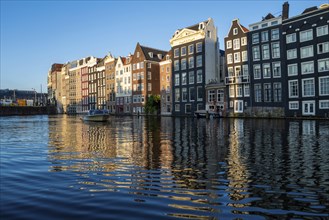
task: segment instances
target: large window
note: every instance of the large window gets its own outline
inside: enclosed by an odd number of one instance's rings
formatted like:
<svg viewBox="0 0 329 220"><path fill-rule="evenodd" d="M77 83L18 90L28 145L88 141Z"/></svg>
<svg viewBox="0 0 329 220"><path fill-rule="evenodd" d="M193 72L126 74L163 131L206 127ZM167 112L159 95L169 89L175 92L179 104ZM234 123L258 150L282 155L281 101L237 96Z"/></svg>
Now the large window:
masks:
<svg viewBox="0 0 329 220"><path fill-rule="evenodd" d="M243 63L244 61L248 61L248 56L247 51L242 51L242 59Z"/></svg>
<svg viewBox="0 0 329 220"><path fill-rule="evenodd" d="M182 88L182 101L185 102L187 101L188 96L187 92L187 88Z"/></svg>
<svg viewBox="0 0 329 220"><path fill-rule="evenodd" d="M183 73L182 74L182 85L186 85L187 83L187 76L185 72Z"/></svg>
<svg viewBox="0 0 329 220"><path fill-rule="evenodd" d="M255 83L254 88L255 102L261 102L262 100L262 95L261 84L256 84Z"/></svg>
<svg viewBox="0 0 329 220"><path fill-rule="evenodd" d="M232 54L228 54L227 57L227 62L228 64L232 64L233 62L233 55Z"/></svg>
<svg viewBox="0 0 329 220"><path fill-rule="evenodd" d="M253 60L255 61L260 59L260 53L259 46L255 46L252 48Z"/></svg>
<svg viewBox="0 0 329 220"><path fill-rule="evenodd" d="M189 74L189 84L194 84L194 71L190 71Z"/></svg>
<svg viewBox="0 0 329 220"><path fill-rule="evenodd" d="M203 80L202 77L203 79L202 74L202 70L197 70L197 83L202 83Z"/></svg>
<svg viewBox="0 0 329 220"><path fill-rule="evenodd" d="M273 83L273 91L274 89L273 94L274 92L273 97L274 102L281 102L282 100L282 87L280 82L275 82L277 83Z"/></svg>
<svg viewBox="0 0 329 220"><path fill-rule="evenodd" d="M272 58L280 58L280 46L279 42L274 42L276 43L272 43Z"/></svg>
<svg viewBox="0 0 329 220"><path fill-rule="evenodd" d="M214 102L215 100L215 90L208 90L208 102Z"/></svg>
<svg viewBox="0 0 329 220"><path fill-rule="evenodd" d="M177 88L175 90L175 101L178 102L180 101L180 90L181 89Z"/></svg>
<svg viewBox="0 0 329 220"><path fill-rule="evenodd" d="M310 30L302 31L300 33L300 42L308 41L313 39L313 29L308 29Z"/></svg>
<svg viewBox="0 0 329 220"><path fill-rule="evenodd" d="M271 76L271 71L270 64L266 63L264 64L263 65L263 78L270 78Z"/></svg>
<svg viewBox="0 0 329 220"><path fill-rule="evenodd" d="M314 78L311 78L307 79L303 79L302 82L303 93L303 97L311 97L315 95Z"/></svg>
<svg viewBox="0 0 329 220"><path fill-rule="evenodd" d="M235 97L235 94L234 85L230 85L229 88L229 97L233 97L231 98Z"/></svg>
<svg viewBox="0 0 329 220"><path fill-rule="evenodd" d="M269 40L268 33L268 31L264 31L262 32L261 33L261 41L264 42Z"/></svg>
<svg viewBox="0 0 329 220"><path fill-rule="evenodd" d="M240 52L236 52L238 53L234 53L234 63L236 63L240 62Z"/></svg>
<svg viewBox="0 0 329 220"><path fill-rule="evenodd" d="M247 45L247 37L242 37L241 40L241 46L243 46Z"/></svg>
<svg viewBox="0 0 329 220"><path fill-rule="evenodd" d="M233 67L228 67L228 76L230 77L234 76L234 71Z"/></svg>
<svg viewBox="0 0 329 220"><path fill-rule="evenodd" d="M195 99L195 89L196 88L193 87L189 88L189 99L190 101L194 101Z"/></svg>
<svg viewBox="0 0 329 220"><path fill-rule="evenodd" d="M189 69L194 68L194 57L189 57Z"/></svg>
<svg viewBox="0 0 329 220"><path fill-rule="evenodd" d="M287 59L290 60L288 59L293 59L297 58L297 49L289 49L291 50L287 50Z"/></svg>
<svg viewBox="0 0 329 220"><path fill-rule="evenodd" d="M329 51L329 42L325 42L323 43L319 43L317 46L317 53L319 54L328 53Z"/></svg>
<svg viewBox="0 0 329 220"><path fill-rule="evenodd" d="M329 95L329 76L325 76L327 77L319 77L319 94L320 96Z"/></svg>
<svg viewBox="0 0 329 220"><path fill-rule="evenodd" d="M291 43L296 42L296 33L294 33L286 35L286 42L287 44Z"/></svg>
<svg viewBox="0 0 329 220"><path fill-rule="evenodd" d="M261 79L261 68L259 64L255 65L254 65L253 69L254 79Z"/></svg>
<svg viewBox="0 0 329 220"><path fill-rule="evenodd" d="M196 61L196 65L197 67L201 67L202 65L202 55L198 55Z"/></svg>
<svg viewBox="0 0 329 220"><path fill-rule="evenodd" d="M248 65L243 65L242 68L243 72L242 75L244 76L248 76L249 74L249 72Z"/></svg>
<svg viewBox="0 0 329 220"><path fill-rule="evenodd" d="M234 39L233 42L233 49L236 50L240 49L240 39L238 38L236 39Z"/></svg>
<svg viewBox="0 0 329 220"><path fill-rule="evenodd" d="M186 68L186 58L182 59L181 60L181 70L185 70Z"/></svg>
<svg viewBox="0 0 329 220"><path fill-rule="evenodd" d="M293 76L298 75L298 66L295 62L295 64L292 64L288 65L288 76Z"/></svg>
<svg viewBox="0 0 329 220"><path fill-rule="evenodd" d="M179 56L179 48L175 48L177 49L174 49L174 58L180 57Z"/></svg>
<svg viewBox="0 0 329 220"><path fill-rule="evenodd" d="M296 80L292 80L288 81L289 86L288 90L289 88L289 98L297 98L298 96L298 81Z"/></svg>
<svg viewBox="0 0 329 220"><path fill-rule="evenodd" d="M307 74L314 73L314 62L312 61L308 61L310 62L305 62L301 63L301 68L302 74Z"/></svg>
<svg viewBox="0 0 329 220"><path fill-rule="evenodd" d="M314 53L313 52L313 45L309 45L311 46L308 46L300 48L300 49L301 55L300 53L301 58L313 57Z"/></svg>
<svg viewBox="0 0 329 220"><path fill-rule="evenodd" d="M264 101L267 102L271 102L271 84L269 83L265 83L264 86Z"/></svg>
<svg viewBox="0 0 329 220"><path fill-rule="evenodd" d="M281 63L279 62L274 62L273 64L272 62L273 72L273 77L281 77Z"/></svg>
<svg viewBox="0 0 329 220"><path fill-rule="evenodd" d="M244 87L244 95L245 97L249 97L250 95L250 85L249 84L245 84Z"/></svg>
<svg viewBox="0 0 329 220"><path fill-rule="evenodd" d="M242 97L243 95L243 88L241 84L240 85L236 85L236 97Z"/></svg>
<svg viewBox="0 0 329 220"><path fill-rule="evenodd" d="M317 27L317 34L318 38L320 36L328 35L328 25L324 25L324 26Z"/></svg>
<svg viewBox="0 0 329 220"><path fill-rule="evenodd" d="M200 85L198 88L197 86L197 101L202 101L203 99L203 89Z"/></svg>
<svg viewBox="0 0 329 220"><path fill-rule="evenodd" d="M268 44L264 44L263 46L262 44L262 56L263 60L270 59L269 45Z"/></svg>
<svg viewBox="0 0 329 220"><path fill-rule="evenodd" d="M175 60L174 63L174 71L179 71L179 60Z"/></svg>
<svg viewBox="0 0 329 220"><path fill-rule="evenodd" d="M259 33L256 33L252 34L252 43L255 44L259 43Z"/></svg>
<svg viewBox="0 0 329 220"><path fill-rule="evenodd" d="M279 39L279 29L273 29L271 32L271 38L272 40L276 40Z"/></svg>
<svg viewBox="0 0 329 220"><path fill-rule="evenodd" d="M318 60L318 71L320 72L329 71L329 58L324 59Z"/></svg>
<svg viewBox="0 0 329 220"><path fill-rule="evenodd" d="M180 85L180 81L179 74L175 74L175 84L176 86Z"/></svg>

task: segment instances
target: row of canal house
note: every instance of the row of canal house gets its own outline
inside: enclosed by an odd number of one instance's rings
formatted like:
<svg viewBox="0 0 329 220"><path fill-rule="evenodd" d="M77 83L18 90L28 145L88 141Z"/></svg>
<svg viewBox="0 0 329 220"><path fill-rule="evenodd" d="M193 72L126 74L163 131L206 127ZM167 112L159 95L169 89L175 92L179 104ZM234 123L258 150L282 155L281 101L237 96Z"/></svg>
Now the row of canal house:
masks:
<svg viewBox="0 0 329 220"><path fill-rule="evenodd" d="M319 7L313 7L306 9L299 15L289 18L289 5L286 1L282 8L282 15L275 17L270 13L260 21L250 25L248 29L241 24L238 19L233 20L228 34L225 40L225 45L227 68L227 76L225 80L228 90L228 111L230 115L273 116L316 116L329 117L329 37L328 33L329 17L329 5L325 4Z"/></svg>
<svg viewBox="0 0 329 220"><path fill-rule="evenodd" d="M306 9L302 14L289 18L289 3L284 3L282 7L282 15L275 17L270 13L259 21L246 27L241 24L238 19L234 19L225 39L225 53L219 49L217 30L211 18L197 24L177 30L170 40L171 50L165 51L144 46L137 43L134 53L124 57L115 57L109 54L102 59L93 57L88 57L62 65L60 71L59 65L54 66L48 75L48 89L64 112L73 113L85 112L89 109L97 108L101 109L106 108L112 113L123 114L133 114L144 113L144 105L150 95L161 95L161 115L193 115L195 111L200 110L216 111L221 114L231 116L235 115L254 116L316 116L327 117L329 106L329 66L328 5ZM55 74L57 79L52 79Z"/></svg>

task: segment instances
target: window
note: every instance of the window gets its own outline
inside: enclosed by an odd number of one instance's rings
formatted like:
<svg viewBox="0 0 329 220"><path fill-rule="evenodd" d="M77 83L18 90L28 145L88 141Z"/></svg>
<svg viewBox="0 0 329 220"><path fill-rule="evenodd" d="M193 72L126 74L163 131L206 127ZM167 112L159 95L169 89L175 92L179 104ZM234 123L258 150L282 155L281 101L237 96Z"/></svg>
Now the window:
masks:
<svg viewBox="0 0 329 220"><path fill-rule="evenodd" d="M179 60L175 60L174 63L174 71L179 71Z"/></svg>
<svg viewBox="0 0 329 220"><path fill-rule="evenodd" d="M215 90L209 90L208 93L208 102L214 102L215 100Z"/></svg>
<svg viewBox="0 0 329 220"><path fill-rule="evenodd" d="M255 83L254 88L255 102L261 102L262 98L262 95L261 84L256 84Z"/></svg>
<svg viewBox="0 0 329 220"><path fill-rule="evenodd" d="M296 80L292 80L288 81L289 86L288 90L289 88L289 98L297 98L298 96L298 81Z"/></svg>
<svg viewBox="0 0 329 220"><path fill-rule="evenodd" d="M186 47L185 46L181 48L181 56L185 56L186 54Z"/></svg>
<svg viewBox="0 0 329 220"><path fill-rule="evenodd" d="M240 84L241 85L236 85L236 97L242 97L243 95L242 85Z"/></svg>
<svg viewBox="0 0 329 220"><path fill-rule="evenodd" d="M297 49L289 49L291 50L287 50L287 59L290 60L288 59L293 59L297 58Z"/></svg>
<svg viewBox="0 0 329 220"><path fill-rule="evenodd" d="M252 43L255 44L259 43L259 33L256 33L252 34Z"/></svg>
<svg viewBox="0 0 329 220"><path fill-rule="evenodd" d="M263 64L263 78L270 78L271 76L271 71L270 64L266 63L267 64Z"/></svg>
<svg viewBox="0 0 329 220"><path fill-rule="evenodd" d="M152 66L152 64L151 63L147 63L147 68L151 68ZM141 68L144 68L144 66L142 62L141 64Z"/></svg>
<svg viewBox="0 0 329 220"><path fill-rule="evenodd" d="M274 92L273 97L274 102L281 102L282 100L282 87L280 82L275 82L277 83L273 83L273 87L274 91L272 92Z"/></svg>
<svg viewBox="0 0 329 220"><path fill-rule="evenodd" d="M177 49L174 49L174 58L180 57L179 56L179 48L175 48Z"/></svg>
<svg viewBox="0 0 329 220"><path fill-rule="evenodd" d="M271 102L271 84L269 83L264 83L264 102Z"/></svg>
<svg viewBox="0 0 329 220"><path fill-rule="evenodd" d="M296 33L294 33L286 35L286 42L287 44L291 43L296 42Z"/></svg>
<svg viewBox="0 0 329 220"><path fill-rule="evenodd" d="M240 39L238 38L239 39L234 39L233 42L233 49L236 50L240 49Z"/></svg>
<svg viewBox="0 0 329 220"><path fill-rule="evenodd" d="M247 37L242 37L241 40L241 46L243 46L247 45Z"/></svg>
<svg viewBox="0 0 329 220"><path fill-rule="evenodd" d="M196 51L197 53L202 52L202 43L200 42L201 43L197 43L196 46Z"/></svg>
<svg viewBox="0 0 329 220"><path fill-rule="evenodd" d="M234 63L236 63L240 62L240 52L236 52L238 53L234 53Z"/></svg>
<svg viewBox="0 0 329 220"><path fill-rule="evenodd" d="M187 77L185 72L183 73L182 74L182 85L186 85L187 81Z"/></svg>
<svg viewBox="0 0 329 220"><path fill-rule="evenodd" d="M243 70L243 76L248 76L249 74L248 65L244 65L242 66Z"/></svg>
<svg viewBox="0 0 329 220"><path fill-rule="evenodd" d="M233 41L229 40L226 42L226 46L227 48L225 49L231 49L232 47L232 42Z"/></svg>
<svg viewBox="0 0 329 220"><path fill-rule="evenodd" d="M305 62L301 63L301 70L302 74L307 74L314 73L314 62L312 61L308 61L310 62Z"/></svg>
<svg viewBox="0 0 329 220"><path fill-rule="evenodd" d="M254 64L253 71L254 75L254 79L261 79L261 69L259 64L255 65Z"/></svg>
<svg viewBox="0 0 329 220"><path fill-rule="evenodd" d="M189 99L190 101L194 101L195 99L195 89L196 88L193 87L189 88L189 97L190 95Z"/></svg>
<svg viewBox="0 0 329 220"><path fill-rule="evenodd" d="M148 91L152 91L152 83L148 83Z"/></svg>
<svg viewBox="0 0 329 220"><path fill-rule="evenodd" d="M312 78L308 78L310 79L302 79L302 85L303 97L311 97L315 95L314 79Z"/></svg>
<svg viewBox="0 0 329 220"><path fill-rule="evenodd" d="M317 46L317 53L319 54L328 53L329 51L329 42L325 42L323 43L319 43Z"/></svg>
<svg viewBox="0 0 329 220"><path fill-rule="evenodd" d="M180 84L179 74L175 74L175 84L176 86Z"/></svg>
<svg viewBox="0 0 329 220"><path fill-rule="evenodd" d="M319 77L319 95L321 96L325 95L329 95L329 76L325 76L327 77Z"/></svg>
<svg viewBox="0 0 329 220"><path fill-rule="evenodd" d="M175 90L175 102L179 102L180 100L180 90L181 89L177 88Z"/></svg>
<svg viewBox="0 0 329 220"><path fill-rule="evenodd" d="M189 57L189 66L190 70L192 68L194 68L194 57Z"/></svg>
<svg viewBox="0 0 329 220"><path fill-rule="evenodd" d="M323 26L317 27L317 37L325 35L328 35L328 25Z"/></svg>
<svg viewBox="0 0 329 220"><path fill-rule="evenodd" d="M279 39L279 29L274 29L272 30L271 31L271 39L274 40L275 40Z"/></svg>
<svg viewBox="0 0 329 220"><path fill-rule="evenodd" d="M197 86L197 101L202 101L203 99L203 89L200 85L198 88Z"/></svg>
<svg viewBox="0 0 329 220"><path fill-rule="evenodd" d="M197 110L204 110L204 105L202 104L197 104Z"/></svg>
<svg viewBox="0 0 329 220"><path fill-rule="evenodd" d="M149 70L148 73L147 79L150 80L152 79L152 74Z"/></svg>
<svg viewBox="0 0 329 220"><path fill-rule="evenodd" d="M253 60L255 61L260 59L260 55L259 46L254 46L252 49L253 56Z"/></svg>
<svg viewBox="0 0 329 220"><path fill-rule="evenodd" d="M297 64L291 64L289 65L288 66L288 76L293 76L298 75L298 68Z"/></svg>
<svg viewBox="0 0 329 220"><path fill-rule="evenodd" d="M137 58L139 58L140 54L141 53L137 52Z"/></svg>
<svg viewBox="0 0 329 220"><path fill-rule="evenodd" d="M320 72L329 71L329 58L324 59L318 60L318 71Z"/></svg>
<svg viewBox="0 0 329 220"><path fill-rule="evenodd" d="M273 76L274 78L281 77L281 63L279 62L276 62L272 63L273 72Z"/></svg>
<svg viewBox="0 0 329 220"><path fill-rule="evenodd" d="M300 42L308 41L313 39L313 29L308 29L310 30L302 31L300 33Z"/></svg>
<svg viewBox="0 0 329 220"><path fill-rule="evenodd" d="M235 106L234 111L236 113L242 113L243 111L243 101L241 100L235 100L234 102Z"/></svg>
<svg viewBox="0 0 329 220"><path fill-rule="evenodd" d="M194 84L194 71L190 71L189 74L189 84Z"/></svg>
<svg viewBox="0 0 329 220"><path fill-rule="evenodd" d="M235 66L235 76L241 76L241 67L239 66Z"/></svg>
<svg viewBox="0 0 329 220"><path fill-rule="evenodd" d="M298 110L299 108L299 102L297 101L290 101L289 104L289 110Z"/></svg>
<svg viewBox="0 0 329 220"><path fill-rule="evenodd" d="M329 109L329 100L320 100L319 103L319 108L322 109Z"/></svg>
<svg viewBox="0 0 329 220"><path fill-rule="evenodd" d="M269 40L268 35L268 31L264 31L262 32L261 33L261 41L264 42Z"/></svg>
<svg viewBox="0 0 329 220"><path fill-rule="evenodd" d="M198 55L197 58L196 62L197 60L196 65L197 67L201 67L202 65L202 55Z"/></svg>
<svg viewBox="0 0 329 220"><path fill-rule="evenodd" d="M272 58L280 58L280 46L279 42L274 42L276 43L272 43Z"/></svg>
<svg viewBox="0 0 329 220"><path fill-rule="evenodd" d="M268 44L264 44L263 46L262 44L262 56L263 60L270 59L269 45Z"/></svg>
<svg viewBox="0 0 329 220"><path fill-rule="evenodd" d="M301 54L300 53L301 58L313 57L314 53L313 55L313 45L309 45L311 46L302 47L300 48L300 52Z"/></svg>
<svg viewBox="0 0 329 220"><path fill-rule="evenodd" d="M242 59L243 63L244 61L248 61L248 56L247 51L242 51Z"/></svg>
<svg viewBox="0 0 329 220"><path fill-rule="evenodd" d="M235 94L234 85L229 85L229 97L235 97Z"/></svg>
<svg viewBox="0 0 329 220"><path fill-rule="evenodd" d="M178 112L180 111L180 105L179 104L175 104L175 111Z"/></svg>
<svg viewBox="0 0 329 220"><path fill-rule="evenodd" d="M261 24L261 27L263 28L268 27L268 23L265 23Z"/></svg>
<svg viewBox="0 0 329 220"><path fill-rule="evenodd" d="M231 76L229 77L234 76L234 72L233 67L228 67L228 76Z"/></svg>
<svg viewBox="0 0 329 220"><path fill-rule="evenodd" d="M235 28L233 30L233 35L237 35L238 34L238 30L239 29Z"/></svg>
<svg viewBox="0 0 329 220"><path fill-rule="evenodd" d="M186 58L182 59L181 60L181 70L185 70L186 68Z"/></svg>
<svg viewBox="0 0 329 220"><path fill-rule="evenodd" d="M197 83L202 83L202 70L197 70Z"/></svg>
<svg viewBox="0 0 329 220"><path fill-rule="evenodd" d="M191 104L186 104L185 107L185 113L191 113Z"/></svg>
<svg viewBox="0 0 329 220"><path fill-rule="evenodd" d="M187 88L182 88L182 101L185 102L187 101L188 94L187 93Z"/></svg>
<svg viewBox="0 0 329 220"><path fill-rule="evenodd" d="M249 97L250 95L250 85L249 84L245 84L244 87L244 95L245 97Z"/></svg>
<svg viewBox="0 0 329 220"><path fill-rule="evenodd" d="M194 52L194 45L192 44L188 46L188 52L189 54L193 54Z"/></svg>
<svg viewBox="0 0 329 220"><path fill-rule="evenodd" d="M232 64L233 62L233 55L232 54L228 54L227 57L227 62L228 64Z"/></svg>

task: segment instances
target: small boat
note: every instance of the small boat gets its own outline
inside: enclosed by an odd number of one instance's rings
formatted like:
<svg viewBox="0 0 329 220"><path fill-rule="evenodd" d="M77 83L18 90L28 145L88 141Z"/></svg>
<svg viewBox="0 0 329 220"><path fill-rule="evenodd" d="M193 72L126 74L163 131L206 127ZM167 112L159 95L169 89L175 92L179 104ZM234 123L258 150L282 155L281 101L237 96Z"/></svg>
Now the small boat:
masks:
<svg viewBox="0 0 329 220"><path fill-rule="evenodd" d="M84 121L100 122L104 122L108 120L109 116L109 114L108 110L104 109L105 110L89 110L88 114L83 116L81 119Z"/></svg>

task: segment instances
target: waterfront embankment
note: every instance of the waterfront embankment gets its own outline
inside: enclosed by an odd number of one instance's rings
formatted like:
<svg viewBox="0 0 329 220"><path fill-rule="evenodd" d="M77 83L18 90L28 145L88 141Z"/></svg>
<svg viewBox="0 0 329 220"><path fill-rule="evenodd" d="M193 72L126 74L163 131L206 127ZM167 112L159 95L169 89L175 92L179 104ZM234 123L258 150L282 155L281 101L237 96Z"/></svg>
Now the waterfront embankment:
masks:
<svg viewBox="0 0 329 220"><path fill-rule="evenodd" d="M55 106L12 106L0 106L0 116L5 116L24 115L39 115L56 114L56 110Z"/></svg>

